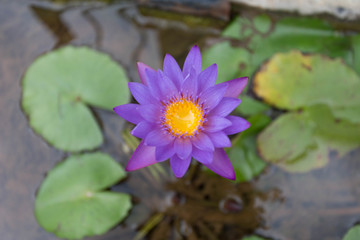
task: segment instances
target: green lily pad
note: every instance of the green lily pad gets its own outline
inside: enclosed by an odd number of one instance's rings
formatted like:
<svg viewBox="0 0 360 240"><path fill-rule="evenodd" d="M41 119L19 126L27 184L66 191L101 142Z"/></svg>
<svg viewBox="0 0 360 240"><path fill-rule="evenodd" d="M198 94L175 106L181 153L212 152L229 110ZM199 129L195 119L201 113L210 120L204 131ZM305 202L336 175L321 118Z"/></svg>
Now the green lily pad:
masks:
<svg viewBox="0 0 360 240"><path fill-rule="evenodd" d="M318 105L307 108L306 111L309 120L313 123L315 130L314 132L316 137L321 138L327 144L329 148L337 151L339 156L339 157L343 156L348 152L360 146L360 124L350 122L345 119L338 119L334 117L334 116L328 107L324 105Z"/></svg>
<svg viewBox="0 0 360 240"><path fill-rule="evenodd" d="M296 49L303 52L312 53L321 53L331 57L341 57L351 64L352 59L350 50L351 48L351 41L337 32L324 20L312 18L283 18L275 24L274 30L268 35L255 38L250 42L250 47L254 52L253 59L253 64L257 66L277 52L287 52ZM263 25L269 25L265 20Z"/></svg>
<svg viewBox="0 0 360 240"><path fill-rule="evenodd" d="M359 75L360 73L360 34L356 35L351 37L352 47L352 48L354 52L354 59L353 66L355 70L356 70Z"/></svg>
<svg viewBox="0 0 360 240"><path fill-rule="evenodd" d="M240 48L233 48L228 41L218 43L214 45L210 48L205 51L203 56L204 66L207 67L212 64L216 63L218 67L217 83L225 82L241 76L247 76L249 71L252 67L248 65L248 60L250 53L246 49Z"/></svg>
<svg viewBox="0 0 360 240"><path fill-rule="evenodd" d="M225 28L221 35L225 37L237 39L242 40L250 36L253 32L252 26L251 25L251 21L247 18L237 17Z"/></svg>
<svg viewBox="0 0 360 240"><path fill-rule="evenodd" d="M253 19L254 26L256 30L263 34L267 33L270 30L271 26L271 20L269 16L265 14L261 14L257 16Z"/></svg>
<svg viewBox="0 0 360 240"><path fill-rule="evenodd" d="M297 51L293 51L288 53L280 53L271 58L269 62L255 75L254 86L254 90L257 95L263 98L266 102L279 108L291 110L295 110L305 106L309 106L317 104L325 104L333 109L338 108L351 107L355 105L359 105L360 99L360 80L357 74L349 67L345 65L341 59L332 59L319 55L305 55Z"/></svg>
<svg viewBox="0 0 360 240"><path fill-rule="evenodd" d="M346 234L343 239L344 240L356 240L360 239L360 227L359 225L355 225L357 226L352 227Z"/></svg>
<svg viewBox="0 0 360 240"><path fill-rule="evenodd" d="M294 112L295 113L288 113L282 115L269 125L258 137L258 143L260 155L267 161L275 163L278 162L284 162L298 157L310 147L314 145L313 134L313 130L310 126L305 120L303 114Z"/></svg>
<svg viewBox="0 0 360 240"><path fill-rule="evenodd" d="M334 109L332 109L333 115L334 113L335 118L341 119L345 119L350 122L353 123L360 123L360 103L359 105L351 106L347 106L341 107Z"/></svg>
<svg viewBox="0 0 360 240"><path fill-rule="evenodd" d="M282 115L273 122L262 132L258 136L257 142L258 146L258 150L260 154L265 161L273 163L287 171L292 172L305 172L325 166L328 162L329 147L319 139L314 137L314 124L307 119L307 114L305 113L290 112Z"/></svg>
<svg viewBox="0 0 360 240"><path fill-rule="evenodd" d="M104 233L116 225L120 221L126 217L131 206L130 196L127 194L103 191L125 177L125 172L122 167L118 164L108 155L101 153L93 153L69 157L69 158L60 163L48 173L38 192L35 203L35 215L38 222L45 230L53 233L61 238L74 239L79 239L88 236L99 235Z"/></svg>
<svg viewBox="0 0 360 240"><path fill-rule="evenodd" d="M351 39L342 35L340 32L335 31L329 23L323 20L314 18L283 18L272 25L270 18L266 14L262 14L252 19L241 17L234 19L222 33L223 36L245 41L248 43L247 49L252 53L246 59L246 61L242 61L244 65L249 66L245 75L252 75L260 64L278 52L287 52L296 49L303 52L312 53L321 53L333 57L339 57L344 58L345 62L359 69L360 64L356 64L356 56L354 61L352 49L354 46L356 55L356 47L360 46L358 38ZM217 62L220 63L222 59L219 58ZM236 47L232 49L236 52Z"/></svg>
<svg viewBox="0 0 360 240"><path fill-rule="evenodd" d="M236 111L242 115L247 116L251 116L262 113L270 109L271 108L267 105L248 96L245 95L240 97L242 101L240 105L236 108Z"/></svg>
<svg viewBox="0 0 360 240"><path fill-rule="evenodd" d="M266 166L266 163L258 156L256 146L256 136L264 127L270 123L271 119L265 115L261 114L256 115L248 119L252 127L240 134L234 139L232 143L232 147L227 152L235 170L236 176L236 182L243 182L248 181L260 174Z"/></svg>
<svg viewBox="0 0 360 240"><path fill-rule="evenodd" d="M328 161L329 152L333 150L337 151L339 157L360 146L360 125L359 120L360 86L360 80L356 73L339 59L334 60L318 55L305 55L296 51L276 54L255 76L254 91L267 102L277 107L292 110L303 109L301 113L290 112L281 116L260 134L258 140L258 148L263 158L267 161L275 163L288 171L297 172L302 172L325 166Z"/></svg>
<svg viewBox="0 0 360 240"><path fill-rule="evenodd" d="M360 124L354 124L345 120L341 120L335 119L329 108L325 105L315 105L304 109L301 113L293 112L283 114L267 127L258 137L258 149L263 159L269 162L273 163L286 170L292 172L305 172L325 166L329 161L329 153L333 150L337 152L340 158L350 151L360 146Z"/></svg>
<svg viewBox="0 0 360 240"><path fill-rule="evenodd" d="M85 47L78 48L69 46L54 51L44 55L35 60L25 73L23 80L23 93L22 106L29 118L30 125L34 130L37 133L55 147L67 151L78 151L92 149L100 145L103 141L103 137L100 129L93 115L87 105L98 107L111 110L114 106L127 103L131 97L127 86L128 79L123 68L116 63L108 56Z"/></svg>
<svg viewBox="0 0 360 240"><path fill-rule="evenodd" d="M283 169L289 172L297 172L301 173L303 172L307 172L311 170L321 168L327 165L329 161L329 148L326 143L325 143L319 139L315 138L316 145L310 147L300 155L294 159L278 162L277 165Z"/></svg>

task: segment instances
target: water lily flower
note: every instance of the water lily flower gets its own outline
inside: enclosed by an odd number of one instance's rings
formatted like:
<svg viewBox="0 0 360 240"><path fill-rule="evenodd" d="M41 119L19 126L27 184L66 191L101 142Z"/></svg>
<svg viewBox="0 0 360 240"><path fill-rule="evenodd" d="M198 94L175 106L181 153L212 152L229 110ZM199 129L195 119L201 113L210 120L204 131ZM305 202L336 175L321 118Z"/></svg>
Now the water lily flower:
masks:
<svg viewBox="0 0 360 240"><path fill-rule="evenodd" d="M140 104L127 104L118 106L113 109L119 116L137 126L130 133L136 137L143 139L142 140L130 159L126 167L126 171L132 171L160 162L170 159L170 165L175 176L179 178L185 174L193 158L207 167L214 172L226 178L235 180L235 173L231 163L223 148L232 146L228 135L236 134L248 128L250 124L241 117L228 115L242 102L238 97L248 81L247 77L238 78L233 80L215 85L217 74L217 65L213 64L203 71L200 50L196 45L190 51L181 70L174 58L168 54L164 58L163 70L155 70L142 63L137 63L138 71L142 83L129 82L129 88L136 101Z"/></svg>

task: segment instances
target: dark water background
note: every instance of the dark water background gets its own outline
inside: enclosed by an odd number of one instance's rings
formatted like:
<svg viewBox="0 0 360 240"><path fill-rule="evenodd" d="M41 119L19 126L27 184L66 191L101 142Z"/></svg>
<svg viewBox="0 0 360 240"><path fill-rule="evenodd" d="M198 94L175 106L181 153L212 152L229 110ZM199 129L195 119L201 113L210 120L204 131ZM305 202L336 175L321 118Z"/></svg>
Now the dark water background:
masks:
<svg viewBox="0 0 360 240"><path fill-rule="evenodd" d="M192 45L206 46L218 37L220 29L201 26L189 27L180 22L143 16L136 5L129 1L108 5L96 3L65 7L42 1L0 1L0 240L46 240L57 239L53 234L45 232L37 223L32 212L36 191L50 169L68 155L50 146L39 136L32 131L21 108L21 79L28 66L39 56L55 48L69 44L76 45L86 45L109 54L119 63L123 65L132 81L139 81L135 62L141 61L155 68L161 68L164 53L171 53L181 64ZM210 178L204 173L188 174L186 178L177 181L170 173L156 181L146 169L134 172L122 183L112 189L132 194L134 206L128 218L121 224L104 235L88 238L101 240L132 239L140 227L146 223L151 216L161 213L162 221L147 238L152 239L236 239L240 236L254 232L277 239L288 240L330 240L341 239L347 230L360 219L360 151L356 150L339 160L332 160L325 168L302 174L289 174L276 167L268 167L260 177L252 182L235 185L229 181L219 178ZM124 166L129 158L129 152L121 135L125 122L111 112L97 109L93 109L103 129L105 141L100 150L109 154ZM168 170L168 163L162 163L163 167ZM192 171L199 173L196 165ZM220 21L219 27L225 23Z"/></svg>

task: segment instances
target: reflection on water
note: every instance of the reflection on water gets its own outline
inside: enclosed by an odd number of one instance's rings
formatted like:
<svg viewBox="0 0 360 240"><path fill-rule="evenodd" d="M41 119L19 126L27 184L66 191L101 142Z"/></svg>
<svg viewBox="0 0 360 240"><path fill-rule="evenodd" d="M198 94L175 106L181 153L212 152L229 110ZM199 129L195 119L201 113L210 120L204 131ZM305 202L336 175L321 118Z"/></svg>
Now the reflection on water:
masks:
<svg viewBox="0 0 360 240"><path fill-rule="evenodd" d="M74 34L70 32L66 25L64 23L61 18L62 13L64 12L61 10L54 10L46 8L35 6L30 6L30 9L43 25L54 35L55 39L57 39L57 43L54 45L57 46L63 45L68 43L72 40L74 39Z"/></svg>
<svg viewBox="0 0 360 240"><path fill-rule="evenodd" d="M322 169L316 170L303 174L288 174L278 169L274 169L263 176L256 183L257 188L263 190L272 189L276 186L284 197L283 201L267 201L263 202L264 211L264 218L269 229L259 231L274 236L278 236L279 239L341 239L349 228L356 222L359 221L360 211L359 198L360 200L360 193L358 186L360 179L358 172L360 167L360 151L358 150L353 152L341 159L337 159L333 156L328 166Z"/></svg>
<svg viewBox="0 0 360 240"><path fill-rule="evenodd" d="M35 1L25 4L18 1L4 1L0 9L0 116L0 183L0 217L0 231L1 239L22 239L37 240L57 239L53 235L42 230L33 217L33 207L34 195L45 175L55 164L65 158L65 154L50 147L29 128L26 118L20 109L21 89L21 76L36 57L54 48L68 44L87 45L108 53L126 68L131 80L138 81L135 62L142 61L156 68L161 67L162 56L168 51L182 63L189 48L194 44L206 45L209 41L209 37L216 40L218 30L211 29L188 28L182 24L164 20L160 26L150 23L159 21L139 14L135 5L128 2L110 6L102 5L84 5L73 7L55 7ZM137 231L147 224L151 216L158 216L156 225L148 235L148 239L180 239L235 239L245 234L250 234L255 231L263 235L280 239L299 240L320 239L325 240L340 239L351 225L360 219L360 192L357 187L360 183L360 151L355 151L341 159L336 159L335 155L327 167L304 174L288 174L277 168L271 167L258 179L253 182L235 185L231 182L217 177L210 178L195 164L185 179L175 180L168 171L157 180L153 178L148 169L134 172L121 184L112 188L116 191L128 192L133 196L134 208L124 223L102 236L94 237L90 239L132 239ZM103 129L105 140L101 150L111 155L124 166L130 154L124 147L124 141L121 134L125 123L113 113L102 110L93 109ZM168 165L163 162L162 167L169 171Z"/></svg>

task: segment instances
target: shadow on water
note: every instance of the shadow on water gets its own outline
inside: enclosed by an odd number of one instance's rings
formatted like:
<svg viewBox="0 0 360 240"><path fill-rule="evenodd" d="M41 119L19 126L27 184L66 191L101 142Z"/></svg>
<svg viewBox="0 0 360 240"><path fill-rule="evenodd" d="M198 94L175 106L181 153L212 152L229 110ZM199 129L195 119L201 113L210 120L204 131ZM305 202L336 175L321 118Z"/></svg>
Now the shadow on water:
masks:
<svg viewBox="0 0 360 240"><path fill-rule="evenodd" d="M61 7L41 2L4 1L0 9L0 109L0 183L0 237L5 240L19 239L38 240L58 239L51 234L46 232L37 224L33 214L34 195L45 175L54 165L65 157L64 153L49 146L31 130L20 106L21 94L21 76L36 57L55 48L68 44L79 45L87 45L109 54L127 69L128 74L133 81L139 81L135 62L141 61L160 69L164 53L170 53L182 64L188 50L194 44L205 45L210 37L215 40L219 33L218 29L189 27L179 22L149 17L141 15L135 4L127 2L112 5L86 4L69 7ZM151 232L147 235L147 239L238 239L242 236L254 232L277 239L302 240L316 239L327 240L340 239L349 227L360 219L360 192L357 187L360 183L360 151L355 151L341 159L332 159L327 167L304 174L288 174L275 167L269 167L261 177L250 183L235 184L222 178L209 176L194 164L185 178L176 180L172 175L166 162L161 164L166 171L156 179L147 168L131 173L125 181L113 187L114 191L128 192L133 196L134 207L126 221L102 236L93 237L88 239L131 239L151 220L156 221ZM111 155L123 165L128 161L131 151L124 141L122 134L125 125L124 121L111 112L94 109L95 114L103 129L105 142L99 149Z"/></svg>

